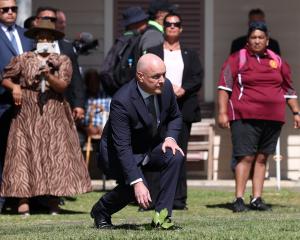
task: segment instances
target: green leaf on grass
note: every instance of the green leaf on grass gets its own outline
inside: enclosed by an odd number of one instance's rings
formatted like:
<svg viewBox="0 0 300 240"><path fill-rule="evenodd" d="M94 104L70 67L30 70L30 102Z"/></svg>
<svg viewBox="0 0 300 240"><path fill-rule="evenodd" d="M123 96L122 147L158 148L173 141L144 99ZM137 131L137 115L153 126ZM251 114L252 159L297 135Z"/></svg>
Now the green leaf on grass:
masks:
<svg viewBox="0 0 300 240"><path fill-rule="evenodd" d="M163 208L159 214L159 223L162 224L164 223L166 219L168 214L168 211L165 207L164 210Z"/></svg>
<svg viewBox="0 0 300 240"><path fill-rule="evenodd" d="M159 212L155 212L153 219L153 223L156 225L162 224L160 222L160 216Z"/></svg>
<svg viewBox="0 0 300 240"><path fill-rule="evenodd" d="M174 223L172 222L165 222L160 226L164 229L168 229L172 227L173 225L174 227Z"/></svg>

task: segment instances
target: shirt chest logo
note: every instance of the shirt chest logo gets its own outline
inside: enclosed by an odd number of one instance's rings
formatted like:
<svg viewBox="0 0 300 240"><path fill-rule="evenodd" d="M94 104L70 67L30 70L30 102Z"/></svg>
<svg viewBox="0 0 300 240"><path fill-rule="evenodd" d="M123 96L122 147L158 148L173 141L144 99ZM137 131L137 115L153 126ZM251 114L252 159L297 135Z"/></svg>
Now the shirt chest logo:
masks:
<svg viewBox="0 0 300 240"><path fill-rule="evenodd" d="M278 63L274 60L270 60L269 63L270 67L274 69L277 69L278 67Z"/></svg>

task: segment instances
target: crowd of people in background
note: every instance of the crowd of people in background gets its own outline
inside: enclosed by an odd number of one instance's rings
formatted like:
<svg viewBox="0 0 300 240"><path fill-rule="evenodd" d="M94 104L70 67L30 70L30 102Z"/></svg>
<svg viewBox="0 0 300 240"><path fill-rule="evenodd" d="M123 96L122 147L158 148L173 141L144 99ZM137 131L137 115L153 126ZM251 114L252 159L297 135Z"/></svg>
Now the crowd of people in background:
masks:
<svg viewBox="0 0 300 240"><path fill-rule="evenodd" d="M147 13L140 6L131 6L123 11L124 32L117 38L101 65L101 69L88 69L81 74L78 63L78 56L71 42L65 39L66 15L61 9L45 6L39 7L33 16L25 20L23 28L16 24L18 9L16 0L0 0L0 142L0 213L5 205L5 198L17 198L17 213L24 215L30 215L30 198L40 197L40 202L47 205L51 214L58 214L60 198L92 191L88 169L88 160L83 158L82 149L96 153L101 167L108 178L117 179L118 186L98 200L90 212L97 229L112 228L111 216L134 200L142 210L154 209L158 214L166 207L167 215L163 222L152 221L153 227L174 227L171 217L173 209L187 210L186 154L192 123L202 120L197 94L202 85L203 71L197 52L181 43L181 37L185 23L175 6L167 1L151 1ZM249 210L243 200L247 180L251 175L253 183L253 194L250 200L250 208L263 211L271 209L262 199L263 187L267 159L274 151L284 120L285 100L294 114L295 127L300 128L299 108L296 93L292 86L290 70L285 61L281 59L278 41L270 38L263 10L254 9L249 12L248 34L232 41L231 54L222 67L218 88L218 101L219 105L218 122L222 128L230 128L233 146L232 163L236 181L236 189L233 211L240 212Z"/></svg>

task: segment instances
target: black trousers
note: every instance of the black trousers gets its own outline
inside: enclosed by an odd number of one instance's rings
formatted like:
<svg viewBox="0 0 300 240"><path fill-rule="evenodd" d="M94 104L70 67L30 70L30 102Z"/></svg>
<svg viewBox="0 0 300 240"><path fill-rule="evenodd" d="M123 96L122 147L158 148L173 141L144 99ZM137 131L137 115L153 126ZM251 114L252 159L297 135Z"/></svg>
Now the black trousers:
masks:
<svg viewBox="0 0 300 240"><path fill-rule="evenodd" d="M183 122L182 127L182 129L179 137L178 144L182 149L185 155L184 160L184 162L180 172L178 183L175 196L174 202L174 206L179 208L184 207L187 205L187 184L186 163L186 158L188 142L190 136L191 126L192 124L187 122Z"/></svg>
<svg viewBox="0 0 300 240"><path fill-rule="evenodd" d="M150 157L150 161L144 166L139 166L143 172L147 170L152 171L154 170L159 171L159 178L160 188L157 197L155 206L155 210L159 212L166 207L168 210L168 215L171 216L172 214L173 203L175 195L178 179L183 162L183 157L178 150L174 156L170 149L167 149L166 154L161 151L162 143L156 147L152 150ZM119 183L119 185L109 192L102 196L96 205L98 204L101 209L102 214L106 215L108 217L117 212L123 208L129 203L135 200L133 186L123 183ZM146 180L143 175L143 182L148 186Z"/></svg>
<svg viewBox="0 0 300 240"><path fill-rule="evenodd" d="M1 188L2 176L4 164L5 156L7 145L8 136L11 122L13 116L14 110L14 109L15 108L11 107L9 108L1 114L0 119L0 186ZM5 198L1 197L0 198L0 211L1 213L1 209L5 201Z"/></svg>
<svg viewBox="0 0 300 240"><path fill-rule="evenodd" d="M180 173L178 179L178 183L176 189L175 197L174 202L174 207L177 208L182 208L186 206L187 205L186 200L187 202L187 188L186 165L186 158L185 156L181 170L180 168ZM160 186L159 177L159 173L157 172L145 172L144 174L148 184L150 191L151 196L153 203L153 208L156 203L157 198L159 193ZM179 147L181 147L186 156L188 141L190 136L191 126L192 124L188 122L183 122L181 131L179 136L178 143Z"/></svg>

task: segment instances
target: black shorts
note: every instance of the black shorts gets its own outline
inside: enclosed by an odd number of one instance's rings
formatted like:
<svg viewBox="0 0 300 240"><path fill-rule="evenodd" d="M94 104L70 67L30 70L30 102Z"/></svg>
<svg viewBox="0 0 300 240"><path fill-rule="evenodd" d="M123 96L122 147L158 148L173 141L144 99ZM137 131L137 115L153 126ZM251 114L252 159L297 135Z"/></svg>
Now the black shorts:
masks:
<svg viewBox="0 0 300 240"><path fill-rule="evenodd" d="M252 156L258 154L256 153L272 154L275 152L277 141L280 134L283 123L282 122L263 120L237 120L231 122L231 128L233 151L233 157Z"/></svg>

